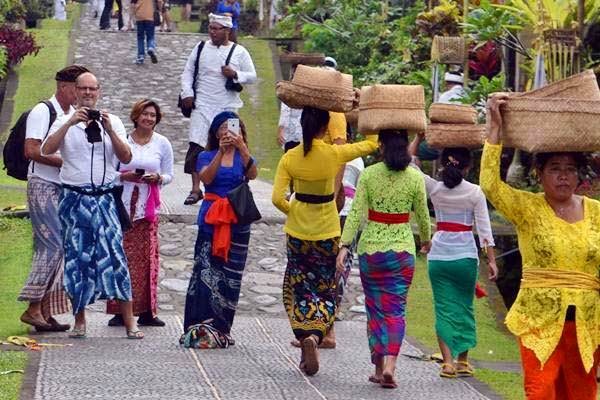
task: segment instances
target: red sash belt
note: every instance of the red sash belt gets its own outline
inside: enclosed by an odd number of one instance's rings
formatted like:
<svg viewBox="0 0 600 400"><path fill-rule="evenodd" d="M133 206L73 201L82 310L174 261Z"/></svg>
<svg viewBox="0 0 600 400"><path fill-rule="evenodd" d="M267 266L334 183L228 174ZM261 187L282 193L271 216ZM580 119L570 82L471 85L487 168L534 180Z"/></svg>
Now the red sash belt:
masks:
<svg viewBox="0 0 600 400"><path fill-rule="evenodd" d="M437 231L459 232L463 232L472 231L472 226L458 223L450 222L437 222Z"/></svg>
<svg viewBox="0 0 600 400"><path fill-rule="evenodd" d="M368 214L368 218L370 221L388 224L395 224L408 223L410 219L410 213L402 213L398 214L394 213L385 213L376 211L372 209L369 209Z"/></svg>
<svg viewBox="0 0 600 400"><path fill-rule="evenodd" d="M213 201L205 216L205 222L214 226L212 246L212 255L223 258L227 263L228 255L231 244L231 223L237 223L237 217L229 201L226 197L220 197L216 194L208 192L204 194L204 199L208 201Z"/></svg>

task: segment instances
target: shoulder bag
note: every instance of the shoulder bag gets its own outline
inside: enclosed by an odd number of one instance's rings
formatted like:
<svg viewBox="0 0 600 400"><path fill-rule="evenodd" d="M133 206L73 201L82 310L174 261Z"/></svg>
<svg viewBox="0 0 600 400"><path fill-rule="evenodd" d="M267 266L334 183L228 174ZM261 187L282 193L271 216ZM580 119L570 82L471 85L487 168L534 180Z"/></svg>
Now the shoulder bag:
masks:
<svg viewBox="0 0 600 400"><path fill-rule="evenodd" d="M196 93L196 89L197 77L199 70L199 61L201 53L205 43L204 41L201 41L198 47L197 55L196 55L194 71L192 87L193 93L193 97L194 101L191 108L184 107L182 99L181 94L179 96L177 105L180 109L182 114L185 118L190 118L192 111L195 107Z"/></svg>

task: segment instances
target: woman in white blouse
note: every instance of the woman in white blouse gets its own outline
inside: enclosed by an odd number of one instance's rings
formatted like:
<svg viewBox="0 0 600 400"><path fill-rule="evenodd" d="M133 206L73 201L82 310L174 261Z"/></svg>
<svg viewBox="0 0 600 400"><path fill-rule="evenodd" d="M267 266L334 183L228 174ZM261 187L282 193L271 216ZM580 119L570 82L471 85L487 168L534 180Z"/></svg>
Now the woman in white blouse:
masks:
<svg viewBox="0 0 600 400"><path fill-rule="evenodd" d="M472 230L474 224L478 233L480 245L487 253L490 280L496 280L497 272L493 248L494 244L485 196L479 186L466 181L463 177L469 171L472 156L467 148L445 148L440 157L442 181L438 181L424 174L426 191L434 206L437 227L428 252L428 269L433 292L436 318L436 332L443 359L440 376L446 378L454 378L458 376L472 376L474 371L468 360L468 351L476 346L476 331L473 302L478 273L479 255ZM411 155L415 155L424 135L417 135L409 147ZM453 361L457 357L456 365Z"/></svg>
<svg viewBox="0 0 600 400"><path fill-rule="evenodd" d="M132 160L127 164L121 164L118 169L124 188L122 198L123 202L132 222L132 228L124 234L124 246L131 278L133 298L133 314L139 316L138 324L149 326L164 326L164 322L157 317L157 284L159 269L158 216L160 205L160 188L171 182L173 175L173 152L169 140L164 136L154 131L162 116L159 105L154 100L144 99L134 103L130 116L135 128L127 139L132 151ZM120 326L123 322L118 306L115 302L109 301L107 305L107 313L116 315L109 322L109 326Z"/></svg>

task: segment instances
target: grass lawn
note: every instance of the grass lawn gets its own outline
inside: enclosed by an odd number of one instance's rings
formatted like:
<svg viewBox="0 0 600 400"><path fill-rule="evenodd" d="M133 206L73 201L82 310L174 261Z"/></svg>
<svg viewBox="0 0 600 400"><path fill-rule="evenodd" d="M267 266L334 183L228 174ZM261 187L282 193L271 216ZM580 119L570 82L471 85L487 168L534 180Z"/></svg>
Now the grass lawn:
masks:
<svg viewBox="0 0 600 400"><path fill-rule="evenodd" d="M18 373L12 373L12 374L0 376L0 400L19 399L19 388L20 388L23 375ZM24 370L27 359L27 355L25 352L17 351L5 351L0 353L0 371L13 370Z"/></svg>
<svg viewBox="0 0 600 400"><path fill-rule="evenodd" d="M6 171L4 169L0 169L0 210L3 210L5 207L14 206L26 205L26 190L27 182L18 180L6 175Z"/></svg>
<svg viewBox="0 0 600 400"><path fill-rule="evenodd" d="M520 373L502 372L486 369L477 369L476 374L477 379L484 382L490 386L490 388L507 400L524 400L523 382L523 378Z"/></svg>
<svg viewBox="0 0 600 400"><path fill-rule="evenodd" d="M181 12L182 6L171 6L170 13L172 21L176 23L178 32L193 33L198 33L200 28L200 21L190 21L184 22L181 18Z"/></svg>

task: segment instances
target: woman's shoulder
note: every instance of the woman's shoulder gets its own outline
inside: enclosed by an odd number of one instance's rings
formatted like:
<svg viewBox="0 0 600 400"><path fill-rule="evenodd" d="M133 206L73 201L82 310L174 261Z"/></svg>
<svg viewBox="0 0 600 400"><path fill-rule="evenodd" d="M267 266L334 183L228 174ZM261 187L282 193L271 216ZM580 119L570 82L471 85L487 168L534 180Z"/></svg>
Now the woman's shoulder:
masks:
<svg viewBox="0 0 600 400"><path fill-rule="evenodd" d="M171 146L171 143L169 139L165 136L155 131L153 134L155 140L161 145L167 145Z"/></svg>

